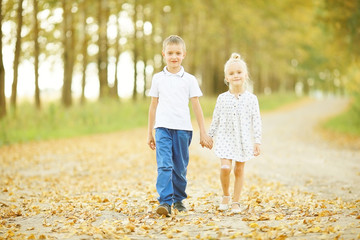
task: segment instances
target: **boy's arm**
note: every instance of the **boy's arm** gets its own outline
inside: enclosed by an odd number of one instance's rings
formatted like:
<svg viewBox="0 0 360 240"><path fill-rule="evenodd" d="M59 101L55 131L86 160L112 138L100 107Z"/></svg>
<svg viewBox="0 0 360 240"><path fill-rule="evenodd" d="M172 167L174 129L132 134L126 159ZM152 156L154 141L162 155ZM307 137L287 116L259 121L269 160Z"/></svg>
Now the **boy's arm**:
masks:
<svg viewBox="0 0 360 240"><path fill-rule="evenodd" d="M198 97L194 97L192 98L191 99L192 106L196 117L200 132L200 144L210 149L212 148L213 143L212 139L206 132L203 113Z"/></svg>
<svg viewBox="0 0 360 240"><path fill-rule="evenodd" d="M147 143L152 150L154 150L156 147L155 141L153 135L153 129L155 124L156 108L157 110L158 101L158 97L152 97L151 100L150 106L149 106L148 125L148 138Z"/></svg>

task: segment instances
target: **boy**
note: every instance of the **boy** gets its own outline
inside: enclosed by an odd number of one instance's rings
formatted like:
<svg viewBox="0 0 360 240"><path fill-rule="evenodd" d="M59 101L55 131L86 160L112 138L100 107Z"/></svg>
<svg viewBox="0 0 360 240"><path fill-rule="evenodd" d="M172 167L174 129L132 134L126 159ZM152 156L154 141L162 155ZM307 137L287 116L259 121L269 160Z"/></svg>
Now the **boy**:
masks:
<svg viewBox="0 0 360 240"><path fill-rule="evenodd" d="M186 176L189 159L189 147L192 137L192 128L188 104L190 98L200 131L200 144L209 148L212 146L212 139L207 135L204 124L204 119L202 109L199 102L199 98L202 94L196 79L193 75L185 72L181 64L186 55L186 48L184 40L177 35L172 35L164 40L162 54L166 62L166 65L163 70L153 76L151 88L149 94L151 101L149 109L148 130L148 144L152 150L156 149L156 154L158 174L156 186L159 197L159 205L156 212L161 215L169 216L172 206L180 212L187 211L182 200L188 197L185 192L187 183ZM155 128L155 141L153 135L153 128Z"/></svg>

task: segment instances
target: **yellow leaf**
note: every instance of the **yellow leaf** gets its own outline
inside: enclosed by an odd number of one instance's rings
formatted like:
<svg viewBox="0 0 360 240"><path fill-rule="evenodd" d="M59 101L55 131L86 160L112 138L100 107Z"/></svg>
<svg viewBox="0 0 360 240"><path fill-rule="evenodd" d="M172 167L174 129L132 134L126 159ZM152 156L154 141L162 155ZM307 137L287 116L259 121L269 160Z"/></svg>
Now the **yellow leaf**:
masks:
<svg viewBox="0 0 360 240"><path fill-rule="evenodd" d="M261 215L259 219L261 221L270 220L270 218L268 214L265 213Z"/></svg>
<svg viewBox="0 0 360 240"><path fill-rule="evenodd" d="M268 232L271 228L268 226L261 226L260 229L262 232Z"/></svg>
<svg viewBox="0 0 360 240"><path fill-rule="evenodd" d="M8 229L7 236L8 237L13 237L15 235L13 231L9 230Z"/></svg>
<svg viewBox="0 0 360 240"><path fill-rule="evenodd" d="M321 232L321 228L317 226L315 227L310 228L306 231L309 233L317 233Z"/></svg>
<svg viewBox="0 0 360 240"><path fill-rule="evenodd" d="M135 225L130 223L125 227L132 232L136 231L135 230Z"/></svg>
<svg viewBox="0 0 360 240"><path fill-rule="evenodd" d="M283 240L287 239L287 235L283 234L281 235L276 237L275 240Z"/></svg>
<svg viewBox="0 0 360 240"><path fill-rule="evenodd" d="M326 210L325 210L319 213L320 218L321 217L330 216L332 215L330 211Z"/></svg>
<svg viewBox="0 0 360 240"><path fill-rule="evenodd" d="M232 235L231 234L230 239L237 239L239 236L240 235L242 234L240 233L236 233Z"/></svg>
<svg viewBox="0 0 360 240"><path fill-rule="evenodd" d="M260 227L259 226L257 223L253 222L254 223L250 223L249 226L249 227L254 228Z"/></svg>

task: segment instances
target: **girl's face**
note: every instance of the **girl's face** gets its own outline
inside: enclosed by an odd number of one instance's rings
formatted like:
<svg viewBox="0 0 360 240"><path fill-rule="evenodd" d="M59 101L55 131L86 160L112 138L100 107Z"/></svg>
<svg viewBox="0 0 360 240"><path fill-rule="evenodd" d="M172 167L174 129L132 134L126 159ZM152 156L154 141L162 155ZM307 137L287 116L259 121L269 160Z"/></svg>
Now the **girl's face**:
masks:
<svg viewBox="0 0 360 240"><path fill-rule="evenodd" d="M167 67L168 71L176 71L172 73L174 73L178 72L180 69L182 61L185 57L186 54L181 44L170 44L168 45L167 45L162 53L163 56L166 62Z"/></svg>
<svg viewBox="0 0 360 240"><path fill-rule="evenodd" d="M244 71L243 70L241 64L237 62L234 62L229 65L227 70L225 76L226 81L233 87L242 87L244 84L247 77L247 73Z"/></svg>

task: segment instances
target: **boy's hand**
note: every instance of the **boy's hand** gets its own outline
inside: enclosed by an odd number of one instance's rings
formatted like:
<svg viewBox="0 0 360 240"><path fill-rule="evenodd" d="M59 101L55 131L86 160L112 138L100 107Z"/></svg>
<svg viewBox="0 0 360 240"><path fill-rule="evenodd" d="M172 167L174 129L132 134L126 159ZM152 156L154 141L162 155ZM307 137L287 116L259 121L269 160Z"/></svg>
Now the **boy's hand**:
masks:
<svg viewBox="0 0 360 240"><path fill-rule="evenodd" d="M213 141L211 137L206 134L201 134L200 137L200 143L202 147L205 147L209 149L212 149L213 145Z"/></svg>
<svg viewBox="0 0 360 240"><path fill-rule="evenodd" d="M259 156L260 154L260 144L255 144L254 147L254 156Z"/></svg>
<svg viewBox="0 0 360 240"><path fill-rule="evenodd" d="M156 146L155 141L152 135L149 135L148 138L147 143L152 150L155 150Z"/></svg>

